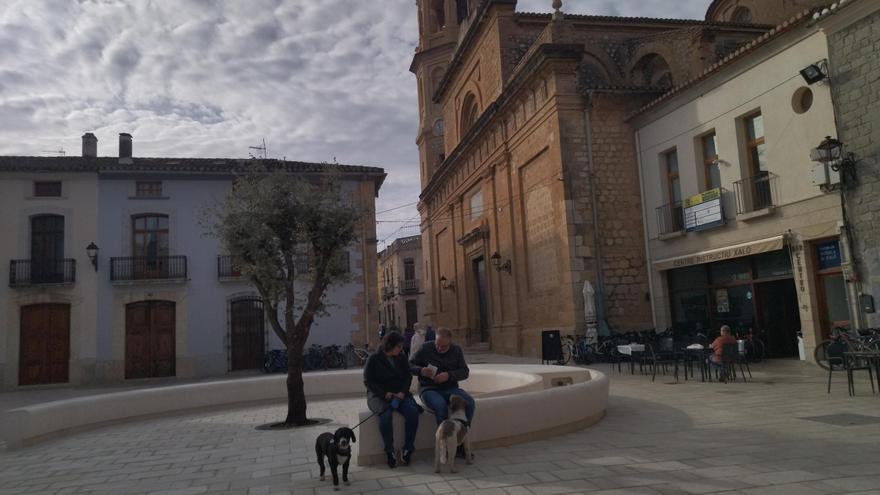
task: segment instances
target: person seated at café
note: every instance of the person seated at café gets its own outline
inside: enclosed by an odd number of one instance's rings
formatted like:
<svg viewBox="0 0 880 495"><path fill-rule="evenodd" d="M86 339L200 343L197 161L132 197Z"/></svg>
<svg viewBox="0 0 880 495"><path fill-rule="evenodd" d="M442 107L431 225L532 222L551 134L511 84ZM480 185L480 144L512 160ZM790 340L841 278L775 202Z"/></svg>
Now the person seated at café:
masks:
<svg viewBox="0 0 880 495"><path fill-rule="evenodd" d="M720 330L720 335L709 345L713 352L709 357L709 363L720 366L722 361L722 354L723 346L727 344L737 344L736 338L731 335L731 328L727 325L723 325Z"/></svg>

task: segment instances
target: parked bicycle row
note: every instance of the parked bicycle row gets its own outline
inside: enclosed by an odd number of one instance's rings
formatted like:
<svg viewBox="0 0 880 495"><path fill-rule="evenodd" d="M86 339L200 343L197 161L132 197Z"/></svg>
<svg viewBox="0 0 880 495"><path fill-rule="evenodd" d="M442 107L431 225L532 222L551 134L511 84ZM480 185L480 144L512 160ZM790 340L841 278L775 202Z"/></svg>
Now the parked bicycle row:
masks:
<svg viewBox="0 0 880 495"><path fill-rule="evenodd" d="M303 357L303 371L338 369L344 369L363 366L370 353L367 349L359 348L349 344L343 347L338 345L322 346L316 344L309 347ZM267 351L263 370L268 373L288 372L288 360L287 351L283 349Z"/></svg>

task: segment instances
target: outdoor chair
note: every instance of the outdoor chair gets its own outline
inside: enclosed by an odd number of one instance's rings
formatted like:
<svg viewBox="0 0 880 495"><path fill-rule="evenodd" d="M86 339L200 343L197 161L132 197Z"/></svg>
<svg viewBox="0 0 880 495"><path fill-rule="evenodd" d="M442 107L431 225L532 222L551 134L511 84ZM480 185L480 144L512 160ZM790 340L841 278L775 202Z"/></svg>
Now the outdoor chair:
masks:
<svg viewBox="0 0 880 495"><path fill-rule="evenodd" d="M742 375L743 381L746 381L740 360L738 344L734 343L729 344L724 344L722 347L719 381L725 382L725 383L731 379L736 380L736 365L739 364L740 368L740 375Z"/></svg>
<svg viewBox="0 0 880 495"><path fill-rule="evenodd" d="M749 354L743 349L742 351L738 351L738 364L742 373L742 365L744 364L750 379L753 377L750 370L750 361Z"/></svg>
<svg viewBox="0 0 880 495"><path fill-rule="evenodd" d="M838 341L834 341L826 347L826 353L828 364L828 380L827 393L830 395L832 375L834 371L846 371L846 368L844 358L844 353L846 350L846 345L842 342Z"/></svg>
<svg viewBox="0 0 880 495"><path fill-rule="evenodd" d="M678 381L679 362L674 353L670 350L669 352L655 351L654 346L649 343L646 347L644 354L644 364L651 366L652 372L652 382L655 382L658 367L662 367L664 376L667 372L668 366L672 366L675 379ZM670 346L671 344L671 337L670 339Z"/></svg>
<svg viewBox="0 0 880 495"><path fill-rule="evenodd" d="M847 373L848 387L849 396L855 396L854 379L854 371L868 371L870 381L872 390L872 394L876 392L874 385L873 369L872 364L866 356L862 355L854 355L844 352L844 367Z"/></svg>

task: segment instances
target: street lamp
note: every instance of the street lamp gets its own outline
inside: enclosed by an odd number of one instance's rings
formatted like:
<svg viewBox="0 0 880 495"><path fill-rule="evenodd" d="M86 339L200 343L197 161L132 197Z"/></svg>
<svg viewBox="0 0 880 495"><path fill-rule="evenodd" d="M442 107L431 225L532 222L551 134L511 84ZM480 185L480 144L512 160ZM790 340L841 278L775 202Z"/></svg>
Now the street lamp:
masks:
<svg viewBox="0 0 880 495"><path fill-rule="evenodd" d="M507 271L508 275L512 273L512 265L509 259L502 263L501 260L501 256L496 250L490 258L495 269L499 272L503 271Z"/></svg>
<svg viewBox="0 0 880 495"><path fill-rule="evenodd" d="M856 162L854 153L849 152L845 152L843 143L837 139L828 136L815 148L814 153L815 160L828 166L835 172L842 172L845 178L847 175L854 183L856 180L856 173L855 168Z"/></svg>
<svg viewBox="0 0 880 495"><path fill-rule="evenodd" d="M440 279L439 279L442 290L443 289L455 290L455 283L456 282L447 280L446 277L441 275Z"/></svg>
<svg viewBox="0 0 880 495"><path fill-rule="evenodd" d="M92 241L86 248L88 258L89 258L96 272L98 267L98 257L99 249L97 245Z"/></svg>

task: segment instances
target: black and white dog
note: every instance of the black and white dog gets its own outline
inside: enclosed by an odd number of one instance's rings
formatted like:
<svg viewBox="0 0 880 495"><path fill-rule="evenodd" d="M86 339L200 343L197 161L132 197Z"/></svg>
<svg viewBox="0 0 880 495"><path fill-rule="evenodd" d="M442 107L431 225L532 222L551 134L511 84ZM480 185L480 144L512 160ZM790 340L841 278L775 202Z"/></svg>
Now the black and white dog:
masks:
<svg viewBox="0 0 880 495"><path fill-rule="evenodd" d="M315 448L317 456L317 461L320 468L320 480L325 481L325 470L324 457L326 456L332 473L334 490L339 490L338 466L342 464L342 477L343 481L346 486L350 485L348 478L349 463L351 458L351 444L356 442L356 438L352 429L343 427L336 430L335 433L324 433L318 436L316 440Z"/></svg>

